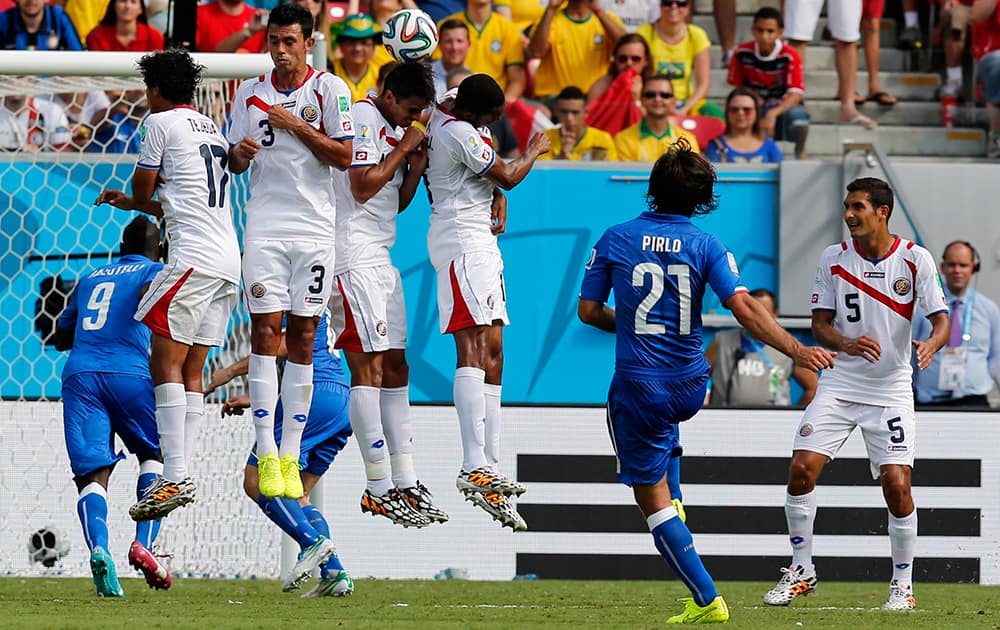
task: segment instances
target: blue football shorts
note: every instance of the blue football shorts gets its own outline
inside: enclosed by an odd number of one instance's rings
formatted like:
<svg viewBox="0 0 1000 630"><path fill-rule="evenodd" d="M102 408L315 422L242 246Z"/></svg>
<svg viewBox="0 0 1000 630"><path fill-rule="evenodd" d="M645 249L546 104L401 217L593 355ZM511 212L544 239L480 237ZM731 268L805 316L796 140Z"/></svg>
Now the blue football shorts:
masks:
<svg viewBox="0 0 1000 630"><path fill-rule="evenodd" d="M114 465L126 456L121 452L115 452L114 435L118 435L128 450L142 460L161 457L155 417L155 400L152 380L148 377L128 374L85 372L70 375L63 383L62 391L65 441L74 477L81 477L100 469Z"/></svg>
<svg viewBox="0 0 1000 630"><path fill-rule="evenodd" d="M349 388L341 383L320 381L315 383L307 422L302 437L300 453L300 465L302 470L321 477L326 472L338 453L343 449L352 433L348 414ZM275 415L275 441L280 445L282 428L283 409L279 399ZM246 463L252 466L257 466L256 443Z"/></svg>
<svg viewBox="0 0 1000 630"><path fill-rule="evenodd" d="M705 396L708 379L707 374L679 381L659 380L640 380L615 374L608 393L608 427L617 459L619 480L626 485L654 485L664 478L671 457L679 457L681 453L678 423L690 418L700 410Z"/></svg>

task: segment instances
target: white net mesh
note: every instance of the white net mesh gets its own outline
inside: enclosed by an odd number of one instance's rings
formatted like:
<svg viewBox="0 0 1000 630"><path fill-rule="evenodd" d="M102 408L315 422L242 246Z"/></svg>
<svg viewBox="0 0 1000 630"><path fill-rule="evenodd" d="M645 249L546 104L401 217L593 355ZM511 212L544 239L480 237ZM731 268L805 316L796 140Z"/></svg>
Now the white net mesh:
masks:
<svg viewBox="0 0 1000 630"><path fill-rule="evenodd" d="M90 575L75 509L76 496L62 434L61 404L14 402L59 400L64 355L49 345L54 325L78 276L110 261L118 250L123 228L136 215L92 202L105 187L128 190L139 144L139 125L147 110L142 80L135 74L115 77L53 76L41 68L32 76L0 76L0 254L0 394L5 402L0 403L0 574L53 574ZM199 477L199 495L215 497L171 516L159 543L179 557L173 569L183 575L276 577L278 570L278 532L242 494L242 470L253 435L249 422L218 422L216 407L209 407L202 428L202 448L190 468ZM120 570L134 530L126 509L134 501L137 464L133 458L118 465L109 490L111 544ZM29 562L26 545L31 531L52 526L72 541L72 553L50 570ZM233 362L249 352L248 318L241 304L231 319L228 343L211 353L205 372ZM218 78L206 80L197 92L195 105L224 128L227 108L238 81ZM231 177L230 202L237 230L242 232L247 175ZM241 390L245 383L233 382L229 390Z"/></svg>

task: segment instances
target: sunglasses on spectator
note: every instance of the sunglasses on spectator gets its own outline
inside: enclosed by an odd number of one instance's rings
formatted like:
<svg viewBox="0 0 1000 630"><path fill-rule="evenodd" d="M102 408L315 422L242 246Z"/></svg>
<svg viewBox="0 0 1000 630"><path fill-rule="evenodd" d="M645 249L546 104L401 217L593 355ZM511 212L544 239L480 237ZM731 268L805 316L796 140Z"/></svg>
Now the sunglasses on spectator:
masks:
<svg viewBox="0 0 1000 630"><path fill-rule="evenodd" d="M662 91L646 91L642 93L643 97L647 99L653 99L658 96L663 99L670 99L674 97L674 95L672 92Z"/></svg>
<svg viewBox="0 0 1000 630"><path fill-rule="evenodd" d="M616 56L616 60L620 63L624 63L630 61L634 63L640 63L644 58L640 55L629 55L621 54Z"/></svg>
<svg viewBox="0 0 1000 630"><path fill-rule="evenodd" d="M689 3L688 0L661 0L660 5L662 7L669 7L675 5L679 8L687 7Z"/></svg>
<svg viewBox="0 0 1000 630"><path fill-rule="evenodd" d="M749 114L754 111L754 106L729 106L727 110L731 113L738 113Z"/></svg>

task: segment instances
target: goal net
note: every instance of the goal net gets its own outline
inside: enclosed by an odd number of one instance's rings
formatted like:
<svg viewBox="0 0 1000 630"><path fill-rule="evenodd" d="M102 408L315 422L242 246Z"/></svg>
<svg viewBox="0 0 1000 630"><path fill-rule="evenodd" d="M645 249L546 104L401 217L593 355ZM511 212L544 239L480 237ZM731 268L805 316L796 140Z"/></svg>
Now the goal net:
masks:
<svg viewBox="0 0 1000 630"><path fill-rule="evenodd" d="M128 53L0 52L0 233L0 397L0 554L0 574L58 573L88 576L88 559L76 515L76 490L72 481L62 433L59 374L67 356L51 346L54 325L78 276L111 261L118 251L122 230L136 214L93 203L103 188L128 190L139 144L140 124L147 111L143 84L134 66L139 55ZM199 481L199 496L212 497L172 516L159 541L179 558L173 569L183 575L276 577L279 534L242 494L242 469L253 434L251 423L213 419L218 409L210 405L201 428L200 448L191 469ZM223 128L237 80L267 71L272 65L267 55L198 54L194 57L206 67L205 77L194 104ZM136 462L132 459L118 465L109 490L111 545L118 567L128 567L123 558L134 532L126 509L135 499ZM26 547L30 533L42 527L54 527L70 540L72 553L51 569L30 564ZM249 352L248 318L241 305L232 318L227 345L211 353L207 371L233 362ZM231 177L230 202L238 232L242 230L247 174ZM243 382L229 386L241 390Z"/></svg>

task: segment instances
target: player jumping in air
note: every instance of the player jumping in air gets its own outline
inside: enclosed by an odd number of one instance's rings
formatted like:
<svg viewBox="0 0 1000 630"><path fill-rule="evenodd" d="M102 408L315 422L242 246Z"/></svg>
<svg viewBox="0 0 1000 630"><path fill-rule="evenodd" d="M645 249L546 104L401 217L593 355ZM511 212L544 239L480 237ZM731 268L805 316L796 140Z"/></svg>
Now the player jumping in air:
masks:
<svg viewBox="0 0 1000 630"><path fill-rule="evenodd" d="M691 216L710 213L717 203L713 190L716 177L713 168L682 139L657 160L650 174L648 192L649 211L631 221L609 228L596 244L586 268L579 303L579 318L585 323L616 334L616 370L608 394L608 421L622 482L631 487L660 554L690 590L693 597L685 599L685 611L668 619L668 623L701 623L726 622L729 618L728 608L694 548L692 536L672 504L666 476L677 441L677 424L692 417L702 407L710 368L702 353L701 320L702 300L708 284L751 335L775 347L812 371L832 366L832 354L820 348L803 346L776 323L771 314L742 286L734 257L719 240L691 224ZM613 291L616 309L605 305Z"/></svg>
<svg viewBox="0 0 1000 630"><path fill-rule="evenodd" d="M947 342L950 330L948 311L932 255L922 247L889 233L888 224L895 200L889 184L876 178L860 178L848 184L843 217L853 239L827 247L821 256L812 299L812 332L817 341L839 352L837 369L822 373L815 397L806 408L794 440L785 507L793 560L775 587L763 596L768 605L788 605L794 598L811 592L818 583L812 557L813 525L817 509L816 482L826 462L834 457L856 427L861 429L874 477L880 480L888 510L888 525L893 573L884 610L912 610L915 606L912 577L918 518L910 490L916 431L912 386L911 345L915 348L917 367L925 370L935 353ZM912 340L914 306L919 305L933 327L927 340Z"/></svg>
<svg viewBox="0 0 1000 630"><path fill-rule="evenodd" d="M504 92L490 76L481 73L466 78L458 88L456 96L439 104L428 122L428 164L426 176L432 207L428 237L430 260L438 274L437 287L441 333L453 335L458 357L453 391L463 447L463 463L456 484L465 497L504 525L520 531L528 527L508 497L524 493L524 485L501 474L497 469L501 434L501 380L503 367L502 330L508 323L502 261L496 237L506 229L506 198L498 188L508 190L524 180L538 156L550 150L549 138L540 133L531 138L523 155L507 164L495 154L487 125L499 119L505 104Z"/></svg>
<svg viewBox="0 0 1000 630"><path fill-rule="evenodd" d="M129 509L134 520L156 519L195 499L195 486L187 467L186 444L193 443L203 411L202 371L209 348L223 344L229 317L236 301L239 278L239 248L228 203L227 144L213 121L191 107L202 69L185 50L169 50L145 55L138 63L151 113L144 121L144 133L132 184L132 197L119 190L104 190L95 203L107 203L125 210L136 210L164 219L169 243L168 265L153 279L134 316L153 331L150 365L155 390L156 420L163 460L163 476L152 485L147 494Z"/></svg>
<svg viewBox="0 0 1000 630"><path fill-rule="evenodd" d="M350 438L351 430L348 414L348 394L346 382L338 356L331 352L326 315L318 322L313 351L313 396L310 407L309 419L303 432L299 472L304 490L302 498L267 497L259 492L258 459L252 452L244 470L244 490L270 520L297 542L301 549L298 561L283 581L283 591L296 590L310 578L311 571L321 568L321 581L303 597L350 595L353 591L353 582L337 555L328 524L322 513L309 500L310 493ZM210 388L214 389L247 372L249 362L249 358L214 372ZM242 415L245 409L251 406L247 395L228 398L222 407L222 414ZM273 437L279 445L282 440L282 423L276 422ZM282 360L287 356L284 343L280 343L278 354ZM282 401L278 401L275 418L283 417Z"/></svg>
<svg viewBox="0 0 1000 630"><path fill-rule="evenodd" d="M296 499L304 495L298 468L301 438L312 398L312 349L318 318L326 307L331 292L335 239L335 203L331 181L331 165L341 169L349 167L354 130L350 109L350 93L345 83L334 75L311 68L305 60L314 43L312 14L302 6L287 3L270 12L267 30L268 48L275 67L268 73L241 83L232 106L229 159L233 173L243 173L252 164L242 267L245 298L251 318L251 352L249 366L249 392L255 427L261 494ZM274 439L274 415L278 394L276 357L285 315L288 356L281 386L285 411L280 449Z"/></svg>
<svg viewBox="0 0 1000 630"><path fill-rule="evenodd" d="M160 258L159 228L144 217L136 217L124 230L121 246L121 258L86 275L77 283L66 308L57 321L56 346L60 351L73 348L62 373L62 395L66 445L79 497L77 511L91 556L90 565L99 597L124 597L109 549L107 486L113 467L126 456L113 450L115 434L140 461L137 494L141 499L163 470L156 427L154 393L149 368L150 329L132 319L142 294L163 265L155 261ZM168 589L173 579L151 551L161 523L157 520L137 522L135 539L128 553L130 565L143 572L151 588Z"/></svg>
<svg viewBox="0 0 1000 630"><path fill-rule="evenodd" d="M336 288L331 306L337 338L336 347L343 350L351 373L350 418L365 464L367 486L361 499L361 511L383 516L401 525L420 527L449 520L447 514L433 504L431 493L418 481L412 458L413 438L409 414L408 367L405 356L407 321L400 273L391 262L390 251L396 236L396 216L410 204L427 164L423 126L417 121L435 96L430 68L414 61L396 66L386 77L382 92L353 104L355 131L352 166L347 173L334 172L334 187L337 197L337 225Z"/></svg>

